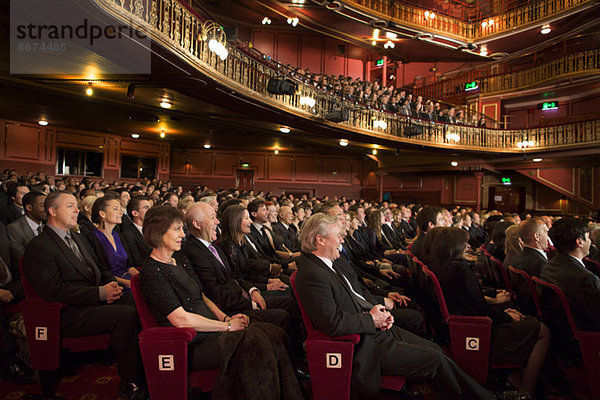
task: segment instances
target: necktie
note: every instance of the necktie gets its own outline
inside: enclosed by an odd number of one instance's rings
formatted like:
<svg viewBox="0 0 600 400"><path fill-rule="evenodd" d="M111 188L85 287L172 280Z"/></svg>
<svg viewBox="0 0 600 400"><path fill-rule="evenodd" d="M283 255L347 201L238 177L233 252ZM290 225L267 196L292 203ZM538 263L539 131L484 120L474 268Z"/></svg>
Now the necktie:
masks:
<svg viewBox="0 0 600 400"><path fill-rule="evenodd" d="M271 233L268 228L263 228L263 231L267 237L270 245L273 249L275 248L273 238Z"/></svg>
<svg viewBox="0 0 600 400"><path fill-rule="evenodd" d="M355 299L363 310L370 310L374 305L369 302L365 298L355 291L350 282L341 271L334 263L333 268L336 273L346 285L349 289L353 295Z"/></svg>
<svg viewBox="0 0 600 400"><path fill-rule="evenodd" d="M38 225L37 230L37 235L41 234L43 229L42 225L40 225L42 224Z"/></svg>
<svg viewBox="0 0 600 400"><path fill-rule="evenodd" d="M351 262L351 261L346 251L344 246L342 244L341 249L342 253L346 258L349 261L347 262Z"/></svg>
<svg viewBox="0 0 600 400"><path fill-rule="evenodd" d="M80 261L85 262L83 257L77 245L73 239L69 230L65 236L65 240L67 244Z"/></svg>

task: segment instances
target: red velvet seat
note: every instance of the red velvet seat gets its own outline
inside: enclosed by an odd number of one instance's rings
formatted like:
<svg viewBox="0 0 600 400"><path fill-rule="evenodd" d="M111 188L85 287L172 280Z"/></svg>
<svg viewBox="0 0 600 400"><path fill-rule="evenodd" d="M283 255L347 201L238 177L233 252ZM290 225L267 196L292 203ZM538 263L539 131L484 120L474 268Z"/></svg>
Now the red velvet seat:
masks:
<svg viewBox="0 0 600 400"><path fill-rule="evenodd" d="M158 400L165 399L187 399L187 387L199 388L203 393L212 391L219 369L195 371L188 372L188 343L197 335L194 328L159 327L154 317L149 310L146 302L141 293L139 285L139 276L137 275L131 278L131 288L142 327L142 331L138 336L149 391L152 399Z"/></svg>
<svg viewBox="0 0 600 400"><path fill-rule="evenodd" d="M521 277L526 284L529 289L529 293L531 297L531 299L535 306L538 316L541 316L542 314L536 289L534 284L530 276L525 271L516 268L510 265L508 268L510 272Z"/></svg>
<svg viewBox="0 0 600 400"><path fill-rule="evenodd" d="M531 278L541 289L546 288L546 292L542 292L544 296L553 293L559 301L562 306L564 313L573 336L578 342L592 397L592 399L600 399L600 332L592 331L582 331L577 328L571 309L565 294L557 285L544 281L536 277ZM600 305L589 305L596 308Z"/></svg>
<svg viewBox="0 0 600 400"><path fill-rule="evenodd" d="M450 338L450 356L462 369L477 381L482 384L486 383L488 372L488 368L496 369L505 368L518 368L522 366L510 363L504 363L498 364L489 362L489 357L491 338L491 329L492 321L489 317L477 316L472 316L450 315L438 280L434 273L424 264L415 257L413 260L421 267L424 273L428 276L433 287L443 320L448 326Z"/></svg>
<svg viewBox="0 0 600 400"><path fill-rule="evenodd" d="M593 260L586 256L583 260L584 264L586 268L597 276L600 277L600 262Z"/></svg>
<svg viewBox="0 0 600 400"><path fill-rule="evenodd" d="M305 343L311 379L312 392L314 400L348 400L350 396L354 345L360 341L360 335L350 335L331 337L315 329L308 315L300 302L296 288L295 282L297 270L290 277L291 284L300 310L307 334L307 338ZM380 388L398 391L402 389L406 381L405 377L397 376L382 375L380 381Z"/></svg>
<svg viewBox="0 0 600 400"><path fill-rule="evenodd" d="M40 372L40 380L42 388L42 392L45 397L54 397L54 380L52 374L48 371L57 371L60 366L60 355L61 349L77 352L107 349L110 345L110 335L104 334L73 338L61 338L60 312L66 305L55 302L47 302L38 296L29 282L21 264L20 269L25 298L20 304L26 329L32 368Z"/></svg>
<svg viewBox="0 0 600 400"><path fill-rule="evenodd" d="M511 297L514 298L515 296L509 276L506 269L501 261L492 256L486 249L483 249L484 256L488 258L492 264L495 269L502 279L501 283L507 291L511 293Z"/></svg>

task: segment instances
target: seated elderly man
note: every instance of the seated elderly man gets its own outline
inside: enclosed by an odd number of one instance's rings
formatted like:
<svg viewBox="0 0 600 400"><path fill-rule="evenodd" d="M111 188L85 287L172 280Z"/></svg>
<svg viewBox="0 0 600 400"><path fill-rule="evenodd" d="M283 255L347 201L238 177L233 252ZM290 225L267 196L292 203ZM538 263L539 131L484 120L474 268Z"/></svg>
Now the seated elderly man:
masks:
<svg viewBox="0 0 600 400"><path fill-rule="evenodd" d="M359 334L362 341L355 347L352 377L352 392L368 396L377 393L381 374L406 376L409 380L432 378L438 397L461 399L493 399L493 395L466 374L447 357L437 345L395 326L393 318L386 305L377 304L369 293L351 282L344 268L333 262L340 257L339 249L342 242L340 221L335 217L323 214L317 214L304 222L300 240L303 253L299 263L296 285L299 298L316 328L326 334L333 336Z"/></svg>

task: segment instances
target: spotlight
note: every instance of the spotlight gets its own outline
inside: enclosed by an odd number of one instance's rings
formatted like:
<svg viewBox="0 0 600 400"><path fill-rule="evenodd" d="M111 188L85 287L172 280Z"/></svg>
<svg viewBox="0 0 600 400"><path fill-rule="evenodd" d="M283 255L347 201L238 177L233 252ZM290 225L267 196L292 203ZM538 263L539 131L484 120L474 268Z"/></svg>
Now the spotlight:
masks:
<svg viewBox="0 0 600 400"><path fill-rule="evenodd" d="M42 119L38 121L38 124L42 126L46 126L48 125L48 121L44 119Z"/></svg>
<svg viewBox="0 0 600 400"><path fill-rule="evenodd" d="M170 103L169 99L163 98L160 104L161 107L166 109L170 109L172 106L171 101Z"/></svg>
<svg viewBox="0 0 600 400"><path fill-rule="evenodd" d="M339 145L343 147L349 146L348 145L349 143L347 139L342 139L339 141Z"/></svg>
<svg viewBox="0 0 600 400"><path fill-rule="evenodd" d="M127 97L131 99L134 99L135 93L135 85L133 84L129 84L127 90Z"/></svg>
<svg viewBox="0 0 600 400"><path fill-rule="evenodd" d="M204 147L206 149L210 149L211 147L211 145L209 144L204 144L203 148Z"/></svg>
<svg viewBox="0 0 600 400"><path fill-rule="evenodd" d="M531 161L536 162L540 162L544 159L540 158L533 158L533 160Z"/></svg>
<svg viewBox="0 0 600 400"><path fill-rule="evenodd" d="M132 133L131 136L132 138L137 139L141 136L137 133Z"/></svg>
<svg viewBox="0 0 600 400"><path fill-rule="evenodd" d="M165 138L166 135L163 129L160 134L161 139L162 138Z"/></svg>
<svg viewBox="0 0 600 400"><path fill-rule="evenodd" d="M545 35L550 33L551 32L551 28L549 24L547 24L542 26L540 33Z"/></svg>
<svg viewBox="0 0 600 400"><path fill-rule="evenodd" d="M456 167L458 166L458 162L454 161L452 161L451 164L451 166Z"/></svg>
<svg viewBox="0 0 600 400"><path fill-rule="evenodd" d="M281 127L279 128L280 132L285 134L290 133L291 130L289 128L285 127Z"/></svg>
<svg viewBox="0 0 600 400"><path fill-rule="evenodd" d="M86 90L86 95L88 96L92 96L93 94L93 90L92 86L93 86L91 82L88 84L88 88Z"/></svg>

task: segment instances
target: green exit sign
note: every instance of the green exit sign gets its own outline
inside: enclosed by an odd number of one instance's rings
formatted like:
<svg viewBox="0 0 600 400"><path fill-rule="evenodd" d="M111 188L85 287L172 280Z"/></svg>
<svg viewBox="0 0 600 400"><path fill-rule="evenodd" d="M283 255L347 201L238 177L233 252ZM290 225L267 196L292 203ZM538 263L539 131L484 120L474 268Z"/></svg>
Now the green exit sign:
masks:
<svg viewBox="0 0 600 400"><path fill-rule="evenodd" d="M502 177L502 183L507 185L511 184L511 179L507 177Z"/></svg>
<svg viewBox="0 0 600 400"><path fill-rule="evenodd" d="M382 60L377 60L376 62L376 66L383 66L384 64L384 59L380 59Z"/></svg>
<svg viewBox="0 0 600 400"><path fill-rule="evenodd" d="M247 168L249 167L249 163L242 163L241 166L243 168Z"/></svg>
<svg viewBox="0 0 600 400"><path fill-rule="evenodd" d="M478 85L476 81L472 81L472 82L467 83L466 82L464 91L470 91L478 89Z"/></svg>
<svg viewBox="0 0 600 400"><path fill-rule="evenodd" d="M541 109L544 110L553 110L558 108L558 101L553 101L549 102L545 102L541 104Z"/></svg>

